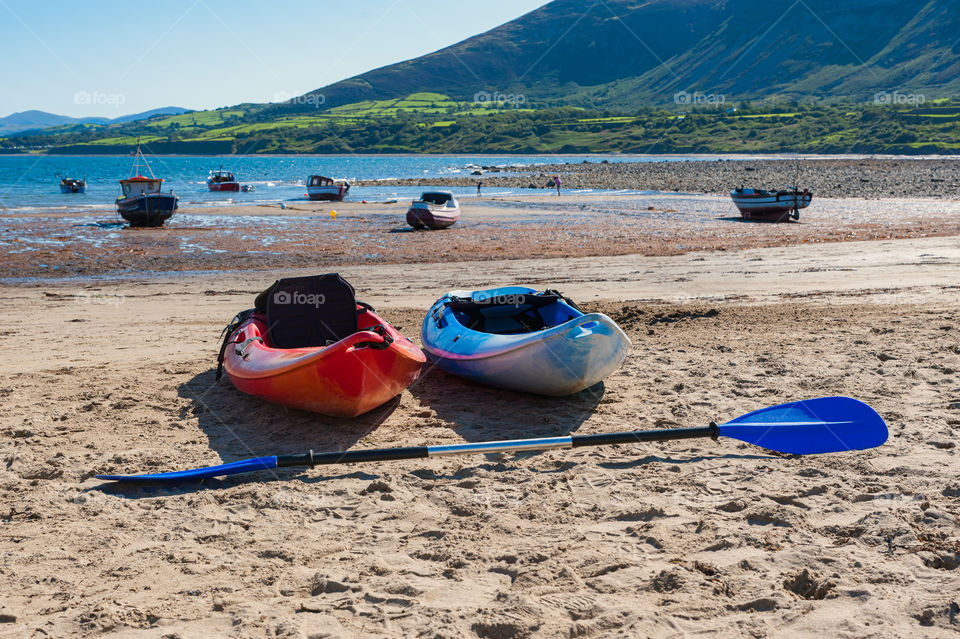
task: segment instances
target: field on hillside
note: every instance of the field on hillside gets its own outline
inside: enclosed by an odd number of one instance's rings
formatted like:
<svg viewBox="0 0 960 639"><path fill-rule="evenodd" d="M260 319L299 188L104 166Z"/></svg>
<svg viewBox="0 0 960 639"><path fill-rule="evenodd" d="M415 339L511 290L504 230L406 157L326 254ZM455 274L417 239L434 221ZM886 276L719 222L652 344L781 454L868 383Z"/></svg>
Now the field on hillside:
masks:
<svg viewBox="0 0 960 639"><path fill-rule="evenodd" d="M905 154L960 153L960 102L941 100L914 106L861 104L805 105L789 102L721 104L670 109L649 107L629 114L567 106L530 106L516 96L482 93L469 102L438 93L415 93L399 99L362 101L326 109L321 96L300 96L285 104L253 105L169 116L118 125L86 125L51 129L42 134L0 139L0 148L65 153L120 153L140 139L158 145L161 153L393 153L397 152L464 153L557 153L586 152L659 153L682 152L731 153L880 153Z"/></svg>

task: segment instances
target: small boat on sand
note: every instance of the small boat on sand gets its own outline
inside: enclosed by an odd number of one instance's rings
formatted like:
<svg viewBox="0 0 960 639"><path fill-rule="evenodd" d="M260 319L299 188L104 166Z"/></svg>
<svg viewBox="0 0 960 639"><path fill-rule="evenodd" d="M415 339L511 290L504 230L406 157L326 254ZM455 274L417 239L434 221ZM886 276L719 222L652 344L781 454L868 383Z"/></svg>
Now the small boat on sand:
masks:
<svg viewBox="0 0 960 639"><path fill-rule="evenodd" d="M339 179L335 179L320 175L311 175L306 178L307 194L311 200L338 201L342 201L347 194L350 188L349 183L345 180Z"/></svg>
<svg viewBox="0 0 960 639"><path fill-rule="evenodd" d="M782 222L799 219L799 210L809 206L813 196L809 189L800 190L796 187L788 187L784 189L775 190L750 189L741 187L730 192L733 201L744 219L761 221Z"/></svg>
<svg viewBox="0 0 960 639"><path fill-rule="evenodd" d="M178 197L171 191L165 194L160 191L163 179L155 177L142 153L138 142L133 166L130 177L119 181L122 191L122 195L116 199L117 213L129 223L131 227L159 227L172 216L178 205ZM150 176L146 177L140 174L141 160Z"/></svg>
<svg viewBox="0 0 960 639"><path fill-rule="evenodd" d="M554 290L538 291L521 285L481 291L454 291L439 299L431 308L423 322L421 337L427 357L443 370L488 385L511 390L551 396L566 396L593 386L618 369L626 357L631 344L624 332L606 315L599 313L584 313L573 302Z"/></svg>
<svg viewBox="0 0 960 639"><path fill-rule="evenodd" d="M419 200L413 201L406 214L406 221L415 229L421 229L428 228L434 230L450 227L460 219L460 209L459 204L451 192L424 192Z"/></svg>
<svg viewBox="0 0 960 639"><path fill-rule="evenodd" d="M235 178L233 173L229 171L225 171L221 168L215 171L210 171L207 183L209 191L230 191L235 192L240 190L240 185Z"/></svg>
<svg viewBox="0 0 960 639"><path fill-rule="evenodd" d="M369 411L397 396L417 379L426 360L423 352L366 304L356 301L353 287L337 274L280 279L257 297L254 309L240 313L227 329L220 353L217 379L224 369L234 386L241 391L284 406L334 416L353 417Z"/></svg>
<svg viewBox="0 0 960 639"><path fill-rule="evenodd" d="M85 188L86 186L85 175L82 179L72 178L65 175L60 179L60 187L61 193L68 194L85 193Z"/></svg>

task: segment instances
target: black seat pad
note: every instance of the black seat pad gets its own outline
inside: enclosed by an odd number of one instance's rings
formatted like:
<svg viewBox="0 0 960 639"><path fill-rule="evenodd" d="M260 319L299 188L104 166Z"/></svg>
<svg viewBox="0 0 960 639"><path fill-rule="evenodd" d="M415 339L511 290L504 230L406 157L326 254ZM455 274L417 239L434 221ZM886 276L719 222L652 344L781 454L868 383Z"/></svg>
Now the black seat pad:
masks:
<svg viewBox="0 0 960 639"><path fill-rule="evenodd" d="M561 301L574 308L578 308L575 303L553 288L540 293L522 294L523 303L492 303L488 301L475 301L471 298L454 298L446 303L449 308L458 314L458 318L466 327L479 332L494 332L501 334L519 334L539 331L547 326L538 309L542 308ZM507 315L498 317L500 326L493 331L488 326L488 316L507 306L513 311ZM511 319L513 326L507 326Z"/></svg>
<svg viewBox="0 0 960 639"><path fill-rule="evenodd" d="M256 309L266 313L269 343L274 347L286 349L324 346L358 332L358 313L354 288L337 273L322 275L280 279L256 298Z"/></svg>

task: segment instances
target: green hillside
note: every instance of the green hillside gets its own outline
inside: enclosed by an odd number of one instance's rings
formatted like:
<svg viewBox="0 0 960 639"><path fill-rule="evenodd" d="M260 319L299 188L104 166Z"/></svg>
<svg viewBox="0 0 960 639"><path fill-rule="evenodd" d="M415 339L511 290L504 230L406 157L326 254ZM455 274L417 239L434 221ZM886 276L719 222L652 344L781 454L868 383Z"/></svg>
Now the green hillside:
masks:
<svg viewBox="0 0 960 639"><path fill-rule="evenodd" d="M960 102L941 100L911 108L856 104L805 105L787 102L694 107L687 111L650 107L628 114L572 107L533 109L509 109L458 102L440 94L414 94L398 100L368 101L338 107L315 115L278 115L263 111L200 112L114 127L87 126L70 131L0 140L0 148L16 145L54 153L128 153L139 137L155 153L387 153L410 152L441 153L541 153L564 152L627 153L699 152L718 153L780 152L838 153L960 153Z"/></svg>

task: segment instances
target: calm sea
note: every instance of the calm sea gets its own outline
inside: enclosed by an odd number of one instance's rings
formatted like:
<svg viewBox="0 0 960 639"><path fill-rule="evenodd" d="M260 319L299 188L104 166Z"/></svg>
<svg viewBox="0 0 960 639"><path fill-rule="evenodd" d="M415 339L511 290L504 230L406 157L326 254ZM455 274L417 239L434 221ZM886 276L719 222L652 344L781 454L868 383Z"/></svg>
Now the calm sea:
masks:
<svg viewBox="0 0 960 639"><path fill-rule="evenodd" d="M173 189L180 197L180 208L294 201L304 199L304 181L307 175L318 174L354 181L360 179L469 177L478 166L507 166L592 161L628 162L691 159L674 156L564 156L542 155L517 156L280 156L256 157L147 156L154 174L165 179L164 190ZM47 211L112 211L119 191L118 180L129 175L133 158L126 156L0 156L0 212L8 213ZM423 190L419 187L388 186L352 187L348 199L375 201L412 198ZM234 172L240 183L254 186L256 191L248 193L211 193L205 185L208 172L221 167ZM77 177L86 176L88 186L85 194L60 194L57 173ZM486 188L484 195L531 193L526 189L502 189ZM475 187L451 189L458 193L475 193Z"/></svg>

